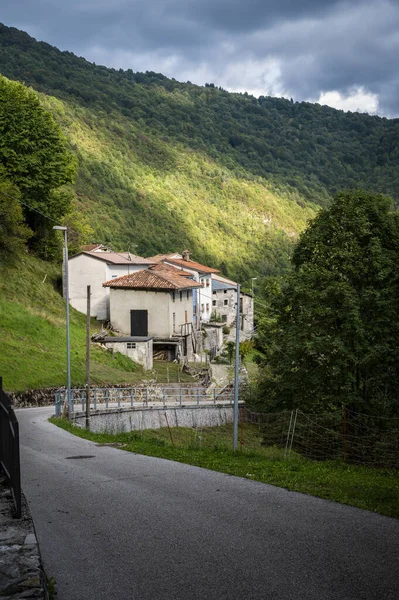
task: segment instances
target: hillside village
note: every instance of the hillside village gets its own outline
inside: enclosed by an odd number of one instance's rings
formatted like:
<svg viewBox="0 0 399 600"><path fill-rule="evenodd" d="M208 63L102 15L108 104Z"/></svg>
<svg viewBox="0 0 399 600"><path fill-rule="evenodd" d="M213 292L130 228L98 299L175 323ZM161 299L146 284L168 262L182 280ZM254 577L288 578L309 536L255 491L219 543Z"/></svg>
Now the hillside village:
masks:
<svg viewBox="0 0 399 600"><path fill-rule="evenodd" d="M104 345L127 356L148 370L152 370L154 358L187 364L204 353L213 358L221 353L224 343L236 337L237 313L237 283L222 276L219 270L202 264L191 259L189 250L143 258L129 253L120 253L109 250L105 245L98 244L83 247L81 252L69 258L68 265L69 291L70 304L84 314L87 309L87 287L90 286L91 302L91 316L108 324L113 335L105 335L100 339ZM250 338L253 331L253 296L240 291L239 327L241 340Z"/></svg>

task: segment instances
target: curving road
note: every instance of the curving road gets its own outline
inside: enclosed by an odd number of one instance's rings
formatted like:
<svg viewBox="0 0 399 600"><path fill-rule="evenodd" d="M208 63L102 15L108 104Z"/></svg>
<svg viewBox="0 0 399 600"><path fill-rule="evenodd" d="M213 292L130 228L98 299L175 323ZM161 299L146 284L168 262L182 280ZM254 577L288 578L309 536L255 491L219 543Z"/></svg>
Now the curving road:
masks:
<svg viewBox="0 0 399 600"><path fill-rule="evenodd" d="M129 453L76 438L46 422L52 409L19 409L23 490L29 501L47 574L56 578L59 600L355 600L396 600L399 596L399 521L263 484L169 461Z"/></svg>

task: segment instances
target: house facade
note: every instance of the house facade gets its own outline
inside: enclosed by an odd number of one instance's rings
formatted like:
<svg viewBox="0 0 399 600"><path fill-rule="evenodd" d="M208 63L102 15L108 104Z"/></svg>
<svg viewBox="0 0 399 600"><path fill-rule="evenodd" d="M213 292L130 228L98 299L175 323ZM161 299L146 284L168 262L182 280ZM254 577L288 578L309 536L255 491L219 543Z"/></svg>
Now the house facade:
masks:
<svg viewBox="0 0 399 600"><path fill-rule="evenodd" d="M232 281L217 274L212 274L212 306L213 316L215 320L219 320L227 326L235 328L237 317L237 283ZM252 295L240 291L240 331L247 337L251 337L253 330L253 300Z"/></svg>
<svg viewBox="0 0 399 600"><path fill-rule="evenodd" d="M102 285L110 290L110 320L113 327L123 335L152 337L154 346L160 345L175 352L175 359L179 353L186 357L194 346L192 338L193 320L193 294L200 285L192 279L188 273L183 273L163 265L158 265L144 270L107 281Z"/></svg>
<svg viewBox="0 0 399 600"><path fill-rule="evenodd" d="M212 274L217 274L220 270L199 263L190 259L190 254L188 250L184 250L181 255L180 253L157 255L149 258L155 262L164 264L170 267L190 274L194 280L200 284L195 294L193 294L193 313L194 317L193 322L194 327L198 329L201 327L201 323L210 321L212 313Z"/></svg>
<svg viewBox="0 0 399 600"><path fill-rule="evenodd" d="M71 305L80 312L86 313L87 307L87 286L90 286L91 298L91 304L90 315L100 320L110 320L109 301L109 289L102 286L103 282L142 270L147 269L155 263L147 259L127 253L120 253L108 251L105 247L97 245L89 248L70 258L68 262L69 296Z"/></svg>

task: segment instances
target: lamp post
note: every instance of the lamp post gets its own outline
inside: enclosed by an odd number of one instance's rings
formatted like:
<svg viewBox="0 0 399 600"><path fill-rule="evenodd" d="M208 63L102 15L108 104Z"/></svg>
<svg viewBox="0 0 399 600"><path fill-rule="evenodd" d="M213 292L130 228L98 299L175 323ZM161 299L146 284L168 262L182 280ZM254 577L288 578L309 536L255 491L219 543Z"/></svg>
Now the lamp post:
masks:
<svg viewBox="0 0 399 600"><path fill-rule="evenodd" d="M254 298L254 281L257 280L257 277L252 277L254 278L251 278L252 296L253 300Z"/></svg>
<svg viewBox="0 0 399 600"><path fill-rule="evenodd" d="M237 284L237 301L236 324L236 333L235 356L234 385L234 400L233 423L233 451L236 451L238 446L238 431L239 409L238 401L239 399L239 364L240 330L240 324L241 312L240 308L241 301L240 290L240 286L241 285Z"/></svg>
<svg viewBox="0 0 399 600"><path fill-rule="evenodd" d="M64 232L64 253L65 291L66 313L66 342L67 364L67 395L68 417L70 420L72 415L71 396L71 380L70 357L70 338L69 315L69 292L68 269L68 251L67 228L66 226L54 226L53 229L55 230Z"/></svg>

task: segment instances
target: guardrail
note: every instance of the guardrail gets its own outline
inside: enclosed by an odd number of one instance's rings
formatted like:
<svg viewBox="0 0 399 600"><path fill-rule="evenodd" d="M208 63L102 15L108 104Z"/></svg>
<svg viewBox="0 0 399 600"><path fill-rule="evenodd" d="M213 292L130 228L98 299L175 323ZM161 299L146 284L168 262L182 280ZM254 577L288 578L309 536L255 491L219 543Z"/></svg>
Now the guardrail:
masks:
<svg viewBox="0 0 399 600"><path fill-rule="evenodd" d="M0 376L0 466L9 481L15 509L15 513L16 518L21 518L21 491L20 468L19 443L19 430L18 421L16 417L11 404L11 400L2 389L2 379Z"/></svg>
<svg viewBox="0 0 399 600"><path fill-rule="evenodd" d="M149 407L150 405L177 406L206 404L210 403L215 404L219 402L228 403L234 403L234 394L230 385L223 388L212 388L208 389L187 387L166 387L114 388L90 388L90 407L94 409L101 408L129 407L134 408ZM75 412L75 405L79 406L78 410L85 411L86 401L86 388L71 389L71 411ZM55 415L60 417L67 398L67 393L65 389L60 389L55 392L54 402L55 406Z"/></svg>

